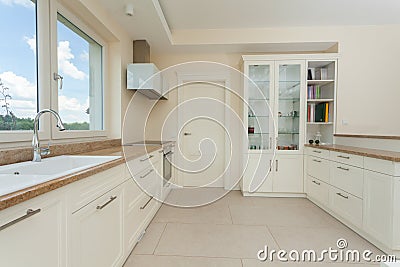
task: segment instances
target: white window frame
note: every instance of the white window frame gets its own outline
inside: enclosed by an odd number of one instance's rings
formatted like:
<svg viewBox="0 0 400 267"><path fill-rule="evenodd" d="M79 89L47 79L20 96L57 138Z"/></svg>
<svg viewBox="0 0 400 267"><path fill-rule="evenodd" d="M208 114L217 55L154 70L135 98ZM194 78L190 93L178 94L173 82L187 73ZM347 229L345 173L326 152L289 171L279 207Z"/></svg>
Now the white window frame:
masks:
<svg viewBox="0 0 400 267"><path fill-rule="evenodd" d="M103 106L103 130L83 130L63 131L61 132L55 127L56 123L55 118L51 123L51 135L52 139L86 138L105 137L107 136L107 131L105 130L106 122L105 87L106 83L105 78L107 62L107 49L108 51L107 43L95 32L65 7L56 1L51 1L50 6L50 14L51 50L51 73L58 73L57 42L57 14L59 13L67 19L95 41L102 46L102 60ZM51 107L58 112L58 82L53 79L51 81Z"/></svg>
<svg viewBox="0 0 400 267"><path fill-rule="evenodd" d="M37 38L37 84L38 92L39 110L50 108L58 111L58 83L53 78L53 73L58 71L57 60L57 13L61 14L102 46L103 111L103 130L79 130L59 132L56 127L56 119L46 114L40 118L39 138L43 141L54 139L55 140L77 138L102 138L107 137L107 127L109 119L107 115L109 107L105 101L108 94L106 86L108 85L107 79L108 45L93 29L88 26L70 11L55 0L37 0L37 30L36 34ZM33 131L29 130L22 131L0 131L0 147L8 147L12 143L16 143L31 142L33 135Z"/></svg>

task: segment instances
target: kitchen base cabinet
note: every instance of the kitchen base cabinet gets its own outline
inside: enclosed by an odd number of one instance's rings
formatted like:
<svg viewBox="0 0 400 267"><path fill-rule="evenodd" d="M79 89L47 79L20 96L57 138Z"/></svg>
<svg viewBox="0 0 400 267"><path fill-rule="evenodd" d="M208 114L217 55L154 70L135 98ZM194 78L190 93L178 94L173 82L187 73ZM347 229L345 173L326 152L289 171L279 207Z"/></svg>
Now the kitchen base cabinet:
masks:
<svg viewBox="0 0 400 267"><path fill-rule="evenodd" d="M312 177L312 176L308 175L307 178L307 183L306 188L307 186L307 191L306 191L309 198L310 198L314 201L319 203L326 207L329 205L329 185L322 181Z"/></svg>
<svg viewBox="0 0 400 267"><path fill-rule="evenodd" d="M352 224L358 227L362 228L362 218L363 214L362 205L362 200L344 191L334 187L330 185L330 206L334 212Z"/></svg>
<svg viewBox="0 0 400 267"><path fill-rule="evenodd" d="M20 204L0 212L0 225L3 229L0 230L0 266L19 267L58 267L65 266L66 249L65 240L65 202L62 196L58 196L52 192L29 201Z"/></svg>
<svg viewBox="0 0 400 267"><path fill-rule="evenodd" d="M303 155L291 155L277 154L274 158L272 154L261 153L259 154L248 154L248 160L244 158L244 161L248 161L242 180L242 191L244 195L249 196L254 192L254 196L262 196L263 193L266 196L296 196L292 194L298 194L303 193Z"/></svg>
<svg viewBox="0 0 400 267"><path fill-rule="evenodd" d="M123 205L123 194L122 187L119 186L95 200L75 213L71 217L71 244L70 248L71 252L71 262L70 266L79 267L95 266L100 267L121 266L123 262L123 223L122 219Z"/></svg>
<svg viewBox="0 0 400 267"><path fill-rule="evenodd" d="M392 243L392 219L393 203L393 186L392 177L387 175L365 170L364 201L364 229L376 239L383 243L390 244Z"/></svg>
<svg viewBox="0 0 400 267"><path fill-rule="evenodd" d="M274 172L273 181L273 192L282 193L303 193L303 157L302 155L277 155L274 164L273 168Z"/></svg>

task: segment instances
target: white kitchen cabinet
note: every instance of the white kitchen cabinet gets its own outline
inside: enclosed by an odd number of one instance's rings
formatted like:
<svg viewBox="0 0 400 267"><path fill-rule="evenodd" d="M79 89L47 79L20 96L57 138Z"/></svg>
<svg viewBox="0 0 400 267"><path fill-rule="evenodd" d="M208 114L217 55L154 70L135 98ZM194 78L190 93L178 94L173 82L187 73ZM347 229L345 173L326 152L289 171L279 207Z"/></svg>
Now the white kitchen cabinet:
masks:
<svg viewBox="0 0 400 267"><path fill-rule="evenodd" d="M121 266L123 259L123 191L121 186L118 187L108 192L76 212L71 217L71 224L70 228L71 234L71 244L70 248L71 252L70 262L69 266L80 267L94 266L99 267Z"/></svg>
<svg viewBox="0 0 400 267"><path fill-rule="evenodd" d="M387 244L392 244L392 227L393 220L391 219L393 215L393 177L388 175L378 173L366 170L365 172L364 191L364 228L368 233L381 242Z"/></svg>
<svg viewBox="0 0 400 267"><path fill-rule="evenodd" d="M273 177L272 168L272 162L273 154L260 153L258 154L245 154L243 159L244 167L244 172L242 182L242 191L251 193L255 192L261 192L268 193L272 192L272 181Z"/></svg>
<svg viewBox="0 0 400 267"><path fill-rule="evenodd" d="M362 227L363 203L362 199L356 197L342 190L332 186L330 186L330 190L329 194L330 198L330 206L335 213L352 224L360 228Z"/></svg>
<svg viewBox="0 0 400 267"><path fill-rule="evenodd" d="M62 194L59 191L53 192L25 202L0 212L0 226L5 229L0 229L0 266L19 267L56 267L66 266L66 249L65 226L66 222L65 213L65 202Z"/></svg>
<svg viewBox="0 0 400 267"><path fill-rule="evenodd" d="M306 188L307 196L313 200L315 202L317 202L322 205L326 207L330 206L329 205L329 190L330 186L326 183L309 175L307 177L307 183Z"/></svg>
<svg viewBox="0 0 400 267"><path fill-rule="evenodd" d="M289 155L284 154L280 155L277 155L274 161L273 172L273 192L288 193L300 193L304 192L303 187L303 157L299 155Z"/></svg>

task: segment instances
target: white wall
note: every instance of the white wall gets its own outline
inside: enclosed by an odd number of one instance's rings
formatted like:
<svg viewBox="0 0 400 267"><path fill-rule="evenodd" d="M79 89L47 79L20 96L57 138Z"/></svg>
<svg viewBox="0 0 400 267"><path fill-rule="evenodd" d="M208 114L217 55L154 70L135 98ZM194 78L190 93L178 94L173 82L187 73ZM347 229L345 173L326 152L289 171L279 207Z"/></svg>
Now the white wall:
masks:
<svg viewBox="0 0 400 267"><path fill-rule="evenodd" d="M306 42L338 42L340 57L338 67L337 120L337 133L350 134L400 135L400 123L398 123L396 108L400 98L400 81L399 77L400 68L398 62L400 55L400 25L383 26L331 27L296 28L253 29L174 31L174 39L176 43L189 45L197 43L209 44L269 43ZM189 60L214 60L228 64L234 67L238 67L239 54L185 54L183 55L154 55L153 60L162 67ZM348 121L348 125L342 125L342 120Z"/></svg>

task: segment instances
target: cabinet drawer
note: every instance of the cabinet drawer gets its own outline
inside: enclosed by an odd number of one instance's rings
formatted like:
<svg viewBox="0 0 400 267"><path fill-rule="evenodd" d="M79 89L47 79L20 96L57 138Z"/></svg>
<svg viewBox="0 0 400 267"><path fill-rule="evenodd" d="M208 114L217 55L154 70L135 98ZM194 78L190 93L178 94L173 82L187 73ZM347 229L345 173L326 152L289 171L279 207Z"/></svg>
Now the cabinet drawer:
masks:
<svg viewBox="0 0 400 267"><path fill-rule="evenodd" d="M363 196L363 169L340 163L335 162L331 162L331 181L330 183L334 186L354 195L360 198L364 197Z"/></svg>
<svg viewBox="0 0 400 267"><path fill-rule="evenodd" d="M134 247L137 242L140 235L146 228L147 219L150 213L154 210L154 206L158 203L153 199L144 193L142 193L139 198L133 206L131 206L129 210L125 214L125 219L124 223L125 231L124 229L125 246L128 250L127 253L130 253L130 250Z"/></svg>
<svg viewBox="0 0 400 267"><path fill-rule="evenodd" d="M149 167L134 176L134 181L141 190L149 195L156 197L158 196L158 193L162 185L162 178L156 170L151 166L149 166Z"/></svg>
<svg viewBox="0 0 400 267"><path fill-rule="evenodd" d="M395 176L399 176L400 174L400 173L396 173L395 167L395 163L391 161L378 159L367 157L364 158L364 163L365 169L389 175Z"/></svg>
<svg viewBox="0 0 400 267"><path fill-rule="evenodd" d="M307 155L313 156L321 158L329 159L330 153L330 151L328 150L311 147L308 147L307 150Z"/></svg>
<svg viewBox="0 0 400 267"><path fill-rule="evenodd" d="M307 174L313 177L323 181L327 183L329 183L329 167L330 165L328 160L311 156L307 156Z"/></svg>
<svg viewBox="0 0 400 267"><path fill-rule="evenodd" d="M133 160L128 161L127 163L130 171L132 175L134 175L139 173L145 169L151 166L156 166L159 162L161 158L162 154L158 151L155 151L148 154L144 155L143 155Z"/></svg>
<svg viewBox="0 0 400 267"><path fill-rule="evenodd" d="M329 204L329 185L317 179L310 176L308 176L307 179L307 193L309 196L311 198L326 206L330 205Z"/></svg>
<svg viewBox="0 0 400 267"><path fill-rule="evenodd" d="M348 193L336 188L331 185L329 194L330 196L330 205L333 211L351 223L358 227L362 227L362 200Z"/></svg>
<svg viewBox="0 0 400 267"><path fill-rule="evenodd" d="M109 191L114 188L120 184L126 179L125 175L126 173L125 166L126 165L122 164L115 167L104 171L94 175L89 178L80 181L76 183L72 184L73 187L70 192L69 196L70 208L72 212L74 212L88 204L105 193Z"/></svg>
<svg viewBox="0 0 400 267"><path fill-rule="evenodd" d="M354 166L358 167L363 168L364 164L364 161L363 156L356 155L345 153L331 151L330 155L330 159L337 162L343 163Z"/></svg>

